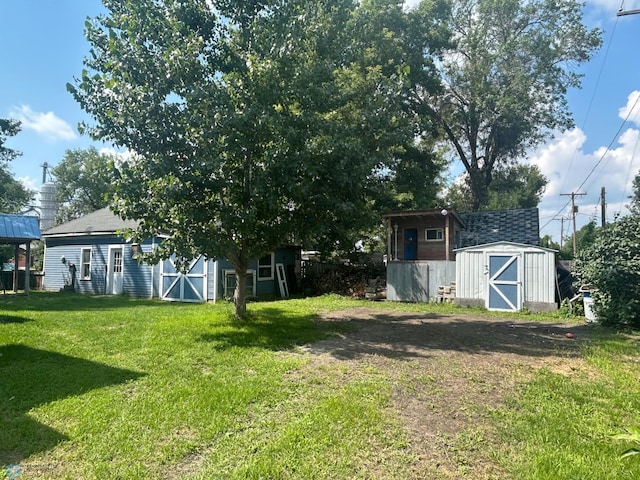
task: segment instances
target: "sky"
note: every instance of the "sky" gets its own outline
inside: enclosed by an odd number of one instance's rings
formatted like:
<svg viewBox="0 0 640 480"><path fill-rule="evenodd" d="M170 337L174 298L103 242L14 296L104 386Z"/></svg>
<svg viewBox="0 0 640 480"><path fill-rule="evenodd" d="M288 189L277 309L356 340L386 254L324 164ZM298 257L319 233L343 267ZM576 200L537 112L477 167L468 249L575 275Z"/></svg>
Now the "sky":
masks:
<svg viewBox="0 0 640 480"><path fill-rule="evenodd" d="M640 169L640 64L637 51L640 41L640 15L615 16L620 8L626 11L640 8L640 0L597 0L585 2L584 24L603 29L603 46L591 60L577 69L584 75L582 89L569 90L567 98L576 127L568 131L558 132L523 161L537 165L550 181L540 204L540 236L550 235L554 241L560 242L561 227L565 236L572 230L569 194L576 193L575 202L578 207L576 218L577 229L591 220L600 221L601 187L606 189L606 216L608 221L627 213L628 196L632 193L631 182ZM81 121L92 121L66 90L66 85L80 75L89 46L83 34L85 20L105 11L100 0L0 0L0 118L13 118L22 121L22 132L7 141L7 146L23 152L10 166L14 175L30 188L38 190L42 182L42 166L45 161L53 167L60 162L67 150L95 146L98 150L109 149L110 145L79 135L77 127Z"/></svg>

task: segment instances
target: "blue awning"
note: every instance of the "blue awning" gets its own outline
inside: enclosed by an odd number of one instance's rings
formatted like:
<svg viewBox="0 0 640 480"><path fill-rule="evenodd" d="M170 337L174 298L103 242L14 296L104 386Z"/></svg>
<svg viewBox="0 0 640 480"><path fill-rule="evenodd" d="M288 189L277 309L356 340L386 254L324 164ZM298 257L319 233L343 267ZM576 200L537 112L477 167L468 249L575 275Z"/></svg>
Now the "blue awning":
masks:
<svg viewBox="0 0 640 480"><path fill-rule="evenodd" d="M39 240L41 237L39 226L39 218L32 216L5 214L0 214L0 243L10 243L15 244L29 242L33 240Z"/></svg>

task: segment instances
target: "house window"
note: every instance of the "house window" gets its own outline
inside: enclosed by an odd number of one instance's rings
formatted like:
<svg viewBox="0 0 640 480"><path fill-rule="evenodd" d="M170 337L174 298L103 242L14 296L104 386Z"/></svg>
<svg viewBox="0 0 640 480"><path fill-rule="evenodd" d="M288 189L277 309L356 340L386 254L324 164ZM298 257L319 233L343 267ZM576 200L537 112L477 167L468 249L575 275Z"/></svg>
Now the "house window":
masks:
<svg viewBox="0 0 640 480"><path fill-rule="evenodd" d="M258 264L258 280L272 280L274 277L274 255L275 254L271 253L259 259Z"/></svg>
<svg viewBox="0 0 640 480"><path fill-rule="evenodd" d="M442 241L444 237L444 233L442 228L427 228L425 234L425 240L428 241Z"/></svg>
<svg viewBox="0 0 640 480"><path fill-rule="evenodd" d="M120 250L114 250L113 253L113 273L122 273L123 269L123 254L122 249L118 249Z"/></svg>
<svg viewBox="0 0 640 480"><path fill-rule="evenodd" d="M81 248L81 252L80 279L91 280L91 247L87 248Z"/></svg>
<svg viewBox="0 0 640 480"><path fill-rule="evenodd" d="M229 299L233 299L236 285L236 278L234 270L223 270L223 286L224 292L223 297ZM256 297L255 272L254 270L248 270L246 278L246 293L247 297Z"/></svg>

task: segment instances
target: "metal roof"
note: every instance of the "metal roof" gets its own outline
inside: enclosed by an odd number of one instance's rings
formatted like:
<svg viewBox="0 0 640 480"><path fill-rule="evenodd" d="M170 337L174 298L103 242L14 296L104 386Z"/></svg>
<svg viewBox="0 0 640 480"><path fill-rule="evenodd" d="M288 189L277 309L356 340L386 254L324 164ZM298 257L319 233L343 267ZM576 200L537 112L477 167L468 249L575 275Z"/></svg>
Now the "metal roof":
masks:
<svg viewBox="0 0 640 480"><path fill-rule="evenodd" d="M104 208L83 216L60 225L55 226L47 230L43 233L43 237L77 236L96 235L104 235L113 234L123 229L138 227L139 222L134 220L124 220L110 211L109 208Z"/></svg>
<svg viewBox="0 0 640 480"><path fill-rule="evenodd" d="M0 243L7 243L18 244L40 239L41 235L39 227L39 218L32 216L19 215L11 214L0 214Z"/></svg>

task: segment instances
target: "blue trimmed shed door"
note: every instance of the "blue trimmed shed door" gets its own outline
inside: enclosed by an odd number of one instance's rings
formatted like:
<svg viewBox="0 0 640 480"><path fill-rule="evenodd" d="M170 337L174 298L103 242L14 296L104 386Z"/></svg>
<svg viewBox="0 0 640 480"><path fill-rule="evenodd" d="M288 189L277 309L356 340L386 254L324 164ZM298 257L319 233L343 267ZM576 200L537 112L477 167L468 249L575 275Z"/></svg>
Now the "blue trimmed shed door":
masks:
<svg viewBox="0 0 640 480"><path fill-rule="evenodd" d="M162 300L188 302L204 302L207 298L207 260L203 255L191 261L186 272L182 273L177 269L174 258L167 259L162 262L161 279L161 296Z"/></svg>
<svg viewBox="0 0 640 480"><path fill-rule="evenodd" d="M488 254L489 275L488 284L488 297L486 301L487 308L491 310L517 311L521 309L520 255L502 254Z"/></svg>

